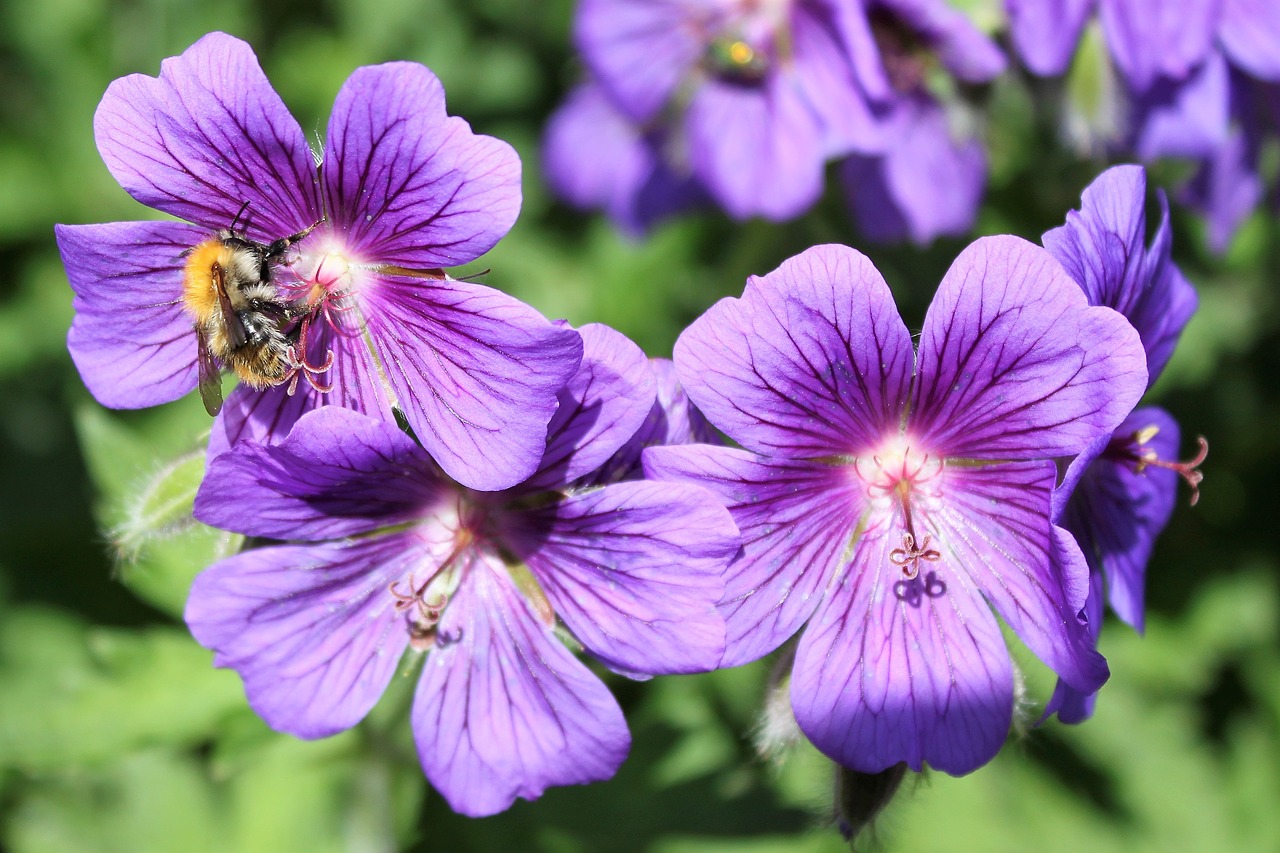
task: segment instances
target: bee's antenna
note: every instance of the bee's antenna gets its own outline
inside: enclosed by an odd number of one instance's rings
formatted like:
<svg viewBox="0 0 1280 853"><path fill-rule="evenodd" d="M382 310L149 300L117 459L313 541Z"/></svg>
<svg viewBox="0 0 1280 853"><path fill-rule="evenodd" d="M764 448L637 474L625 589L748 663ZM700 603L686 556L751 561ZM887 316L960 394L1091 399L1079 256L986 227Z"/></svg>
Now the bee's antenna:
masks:
<svg viewBox="0 0 1280 853"><path fill-rule="evenodd" d="M242 216L249 205L251 201L245 200L242 204L233 219L229 230L233 233L235 232L236 226Z"/></svg>

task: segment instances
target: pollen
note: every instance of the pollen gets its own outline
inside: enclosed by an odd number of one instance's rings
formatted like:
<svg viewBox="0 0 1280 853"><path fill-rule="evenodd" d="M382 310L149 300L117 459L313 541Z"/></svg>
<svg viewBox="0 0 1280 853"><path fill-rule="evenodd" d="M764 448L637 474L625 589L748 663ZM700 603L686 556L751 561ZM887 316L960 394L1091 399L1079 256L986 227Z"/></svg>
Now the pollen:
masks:
<svg viewBox="0 0 1280 853"><path fill-rule="evenodd" d="M748 44L740 40L732 42L728 49L728 55L731 61L735 64L743 66L749 65L755 57L755 52Z"/></svg>

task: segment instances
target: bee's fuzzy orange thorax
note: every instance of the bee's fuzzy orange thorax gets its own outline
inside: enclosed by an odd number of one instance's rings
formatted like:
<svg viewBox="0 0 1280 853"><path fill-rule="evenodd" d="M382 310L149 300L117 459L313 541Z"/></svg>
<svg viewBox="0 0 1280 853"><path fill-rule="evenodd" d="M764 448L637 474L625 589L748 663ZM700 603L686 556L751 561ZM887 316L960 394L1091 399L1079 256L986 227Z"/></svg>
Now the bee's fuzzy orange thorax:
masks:
<svg viewBox="0 0 1280 853"><path fill-rule="evenodd" d="M198 244L188 253L184 269L184 287L183 300L185 308L197 324L203 324L213 312L220 310L220 300L212 270L216 263L225 269L229 262L230 251L221 240L215 237Z"/></svg>

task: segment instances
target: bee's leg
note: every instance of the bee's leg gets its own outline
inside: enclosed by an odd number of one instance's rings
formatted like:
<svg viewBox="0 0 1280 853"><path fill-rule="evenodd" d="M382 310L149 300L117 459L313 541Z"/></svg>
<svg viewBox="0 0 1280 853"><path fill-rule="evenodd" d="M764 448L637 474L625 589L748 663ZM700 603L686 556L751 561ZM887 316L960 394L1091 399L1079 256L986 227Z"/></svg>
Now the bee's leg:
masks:
<svg viewBox="0 0 1280 853"><path fill-rule="evenodd" d="M299 377L305 377L309 385L315 390L321 393L327 393L332 390L333 384L321 384L316 377L328 371L334 363L334 355L331 348L327 352L324 362L319 365L313 365L307 359L307 339L313 315L308 313L290 334L292 342L288 347L286 357L289 367L284 379L289 381L287 393L291 396L295 393Z"/></svg>
<svg viewBox="0 0 1280 853"><path fill-rule="evenodd" d="M280 256L292 245L300 241L310 234L315 228L325 221L323 217L311 225L296 233L276 240L268 245L264 254L264 259L271 259Z"/></svg>

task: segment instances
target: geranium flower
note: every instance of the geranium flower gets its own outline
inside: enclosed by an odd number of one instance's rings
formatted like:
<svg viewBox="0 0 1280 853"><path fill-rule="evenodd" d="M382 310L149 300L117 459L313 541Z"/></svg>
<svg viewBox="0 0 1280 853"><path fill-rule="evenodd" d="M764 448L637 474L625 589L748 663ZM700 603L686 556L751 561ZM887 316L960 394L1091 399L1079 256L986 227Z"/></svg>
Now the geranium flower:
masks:
<svg viewBox="0 0 1280 853"><path fill-rule="evenodd" d="M1141 632L1144 622L1145 571L1154 543L1172 514L1179 475L1196 488L1202 476L1197 469L1208 447L1201 438L1201 455L1188 462L1177 462L1180 429L1172 416L1157 407L1145 407L1132 413L1111 435L1102 435L1073 460L1054 498L1054 516L1078 541L1091 572L1091 589L1085 612L1095 644L1102 627L1104 600L1122 621ZM1172 240L1165 197L1159 194L1161 221L1150 245L1146 247L1145 174L1140 166L1119 166L1106 170L1083 191L1081 209L1068 214L1066 224L1045 233L1042 242L1079 284L1091 305L1111 307L1124 314L1140 335L1146 355L1150 387L1162 372L1197 305L1196 292L1170 258ZM1045 711L1067 722L1079 722L1092 714L1096 694L1081 691L1061 680Z"/></svg>
<svg viewBox="0 0 1280 853"><path fill-rule="evenodd" d="M610 778L629 750L629 736L620 708L602 683L557 638L557 618L585 649L614 670L637 676L713 669L723 652L724 626L715 606L723 591L723 569L740 544L730 516L711 494L689 485L636 481L591 488L572 488L613 455L643 423L655 400L651 370L638 347L606 327L586 326L583 365L561 396L541 466L530 480L505 492L473 492L444 475L418 446L393 426L335 406L306 414L279 446L244 441L213 461L196 501L196 516L207 523L288 543L251 550L213 565L195 579L185 616L197 640L216 651L215 663L240 672L250 704L272 727L307 739L329 735L358 723L380 697L407 647L427 652L411 715L424 773L456 810L473 816L501 812L518 797L534 799L547 787Z"/></svg>
<svg viewBox="0 0 1280 853"><path fill-rule="evenodd" d="M1007 63L1001 50L962 13L941 0L868 0L846 4L845 19L860 19L857 29L867 29L873 37L871 70L860 78L881 129L882 143L878 148L855 153L842 163L841 176L861 233L869 239L883 243L908 240L924 246L940 236L962 234L971 228L986 186L987 163L976 111L961 99L956 83L976 86L989 83L1004 71Z"/></svg>
<svg viewBox="0 0 1280 853"><path fill-rule="evenodd" d="M742 299L723 299L680 336L674 354L680 379L702 413L744 449L695 446L646 449L646 474L705 485L721 496L743 534L744 553L730 566L722 608L728 632L723 666L740 664L770 652L802 628L790 682L791 705L800 727L819 749L845 767L872 774L904 761L914 771L926 763L955 775L973 770L996 754L1012 723L1014 674L992 607L1043 661L1082 691L1096 688L1108 673L1077 614L1085 603L1089 571L1073 539L1049 521L1057 457L1075 454L1122 422L1147 385L1139 336L1115 311L1088 306L1081 291L1045 251L1015 237L981 239L964 251L946 274L925 320L917 353L883 279L863 255L842 245L811 248L765 277L749 279ZM1049 560L1055 547L1069 556L1061 565Z"/></svg>
<svg viewBox="0 0 1280 853"><path fill-rule="evenodd" d="M492 247L511 228L520 207L520 161L507 143L471 132L465 121L445 114L443 87L425 66L404 62L357 69L337 95L322 154L312 154L300 127L271 87L247 43L215 32L163 64L159 78L131 74L110 85L95 116L96 142L110 171L136 200L184 220L57 226L58 240L76 299L68 346L87 386L102 404L120 408L145 407L174 400L197 387L197 338L182 299L185 254L223 228L264 244L310 229L274 270L273 284L297 313L298 353L292 380L261 391L242 385L230 394L212 434L211 455L242 438L278 442L303 413L327 402L389 419L398 407L430 453L450 475L475 488L500 489L526 478L537 466L558 392L577 367L582 346L574 330L557 326L515 299L484 286L448 277L442 269L471 261Z"/></svg>
<svg viewBox="0 0 1280 853"><path fill-rule="evenodd" d="M636 127L660 132L663 162L674 174L691 176L719 206L737 219L759 216L782 221L808 210L822 191L824 162L831 156L875 148L880 138L858 81L871 38L856 18L824 0L582 0L575 21L575 41L593 80L613 107ZM609 164L596 153L592 168Z"/></svg>

